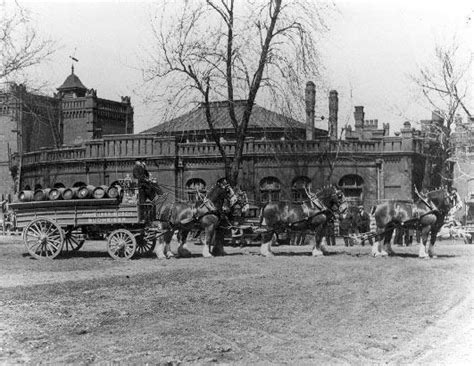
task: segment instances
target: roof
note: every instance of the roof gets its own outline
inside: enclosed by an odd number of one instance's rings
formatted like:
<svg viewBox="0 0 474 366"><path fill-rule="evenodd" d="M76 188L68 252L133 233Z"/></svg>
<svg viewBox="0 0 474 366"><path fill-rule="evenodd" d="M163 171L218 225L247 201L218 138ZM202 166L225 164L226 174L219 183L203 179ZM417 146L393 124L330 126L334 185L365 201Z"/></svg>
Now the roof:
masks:
<svg viewBox="0 0 474 366"><path fill-rule="evenodd" d="M87 89L83 84L77 75L74 74L74 68L72 68L72 71L70 75L69 75L61 86L56 89L61 90L75 90L73 89L87 90Z"/></svg>
<svg viewBox="0 0 474 366"><path fill-rule="evenodd" d="M206 119L205 113L205 109L202 103L198 108L171 120L158 125L142 132L145 133L177 132L195 130L209 130L209 126ZM297 120L269 110L258 105L254 105L249 123L249 128L259 128L266 129L273 128L304 129L305 125ZM229 114L229 105L227 101L211 102L211 114L215 129L233 129ZM242 119L247 101L244 100L234 101L235 107L235 112L238 122Z"/></svg>

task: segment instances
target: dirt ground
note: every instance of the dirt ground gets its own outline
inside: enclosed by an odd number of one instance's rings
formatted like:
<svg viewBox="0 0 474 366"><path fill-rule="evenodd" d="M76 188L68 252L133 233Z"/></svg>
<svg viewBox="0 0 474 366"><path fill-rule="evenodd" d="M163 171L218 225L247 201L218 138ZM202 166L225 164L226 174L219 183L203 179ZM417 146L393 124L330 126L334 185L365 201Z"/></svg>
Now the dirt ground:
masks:
<svg viewBox="0 0 474 366"><path fill-rule="evenodd" d="M102 364L106 363L167 365L188 364L294 364L303 365L326 364L430 364L443 365L474 364L473 281L474 246L445 240L437 244L438 259L421 260L416 257L417 247L393 247L399 255L388 258L371 258L369 247L329 247L330 254L321 258L312 258L308 247L281 246L275 248L275 258L264 258L258 255L258 247L226 248L228 256L209 259L201 258L199 246L192 246L193 258L161 261L153 257L121 262L108 258L105 242L87 242L76 256L46 261L30 259L18 238L0 238L0 363Z"/></svg>

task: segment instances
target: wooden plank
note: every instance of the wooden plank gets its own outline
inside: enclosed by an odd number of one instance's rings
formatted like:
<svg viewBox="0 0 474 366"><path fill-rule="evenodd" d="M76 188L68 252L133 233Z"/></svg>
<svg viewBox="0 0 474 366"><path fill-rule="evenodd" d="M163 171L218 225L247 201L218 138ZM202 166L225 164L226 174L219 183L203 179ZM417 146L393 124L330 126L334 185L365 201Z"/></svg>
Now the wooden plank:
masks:
<svg viewBox="0 0 474 366"><path fill-rule="evenodd" d="M15 211L43 208L52 208L63 207L73 209L76 207L90 206L98 208L105 206L117 206L120 204L118 200L110 198L103 199L84 199L68 200L46 201L19 202L9 204L9 207Z"/></svg>

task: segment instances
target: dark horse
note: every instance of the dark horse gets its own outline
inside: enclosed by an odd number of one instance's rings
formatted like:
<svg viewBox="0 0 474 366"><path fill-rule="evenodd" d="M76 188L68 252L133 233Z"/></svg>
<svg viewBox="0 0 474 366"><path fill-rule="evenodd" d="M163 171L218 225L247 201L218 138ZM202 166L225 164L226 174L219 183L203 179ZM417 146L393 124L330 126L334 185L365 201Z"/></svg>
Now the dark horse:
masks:
<svg viewBox="0 0 474 366"><path fill-rule="evenodd" d="M308 200L302 203L280 202L269 202L263 207L261 215L261 228L266 230L262 233L261 252L262 256L273 256L271 247L276 235L285 232L310 232L314 233L315 239L312 251L312 256L318 256L323 255L324 248L321 248L321 242L327 228L328 221L333 220L344 215L347 209L347 203L341 190L335 186L329 186L323 188L315 194L307 191Z"/></svg>
<svg viewBox="0 0 474 366"><path fill-rule="evenodd" d="M178 249L179 256L189 256L190 253L186 246L186 240L188 233L192 230L202 230L205 234L205 238L202 253L203 257L212 257L210 249L215 243L216 237L216 233L221 221L224 217L223 208L226 199L231 207L239 200L231 186L224 180L220 180L210 189L206 196L202 197L197 203L176 203L165 204L160 208L157 217L161 224L160 229L165 232L160 236L156 251L158 258L169 258L173 255L170 249L170 243L173 236L174 232L178 231L178 238L180 243Z"/></svg>
<svg viewBox="0 0 474 366"><path fill-rule="evenodd" d="M372 247L372 256L384 256L393 254L390 243L395 228L406 228L419 230L421 234L419 253L419 258L435 257L433 247L435 243L437 234L444 222L445 218L453 204L451 196L446 188L440 188L423 195L419 194L419 200L415 202L391 200L383 203L377 206L374 213L376 223L379 242L375 241ZM428 235L430 235L430 239L428 243Z"/></svg>

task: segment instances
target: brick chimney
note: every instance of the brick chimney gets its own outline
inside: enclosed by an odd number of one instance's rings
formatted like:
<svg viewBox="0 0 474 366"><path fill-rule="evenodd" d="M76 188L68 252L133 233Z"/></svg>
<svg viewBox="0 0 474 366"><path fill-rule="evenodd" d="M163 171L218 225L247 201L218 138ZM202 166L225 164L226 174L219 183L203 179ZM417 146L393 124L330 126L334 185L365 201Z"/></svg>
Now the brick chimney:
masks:
<svg viewBox="0 0 474 366"><path fill-rule="evenodd" d="M328 131L328 135L330 139L337 139L338 119L338 94L336 90L331 90L329 96L329 112Z"/></svg>
<svg viewBox="0 0 474 366"><path fill-rule="evenodd" d="M362 129L364 125L364 116L365 118L364 107L362 106L355 106L354 116L355 124L355 129Z"/></svg>
<svg viewBox="0 0 474 366"><path fill-rule="evenodd" d="M314 140L314 134L315 112L315 85L312 81L308 81L306 85L305 92L306 114L306 140Z"/></svg>
<svg viewBox="0 0 474 366"><path fill-rule="evenodd" d="M442 111L436 110L432 112L432 123L434 123L440 126L442 126L444 121L444 119L441 112Z"/></svg>

